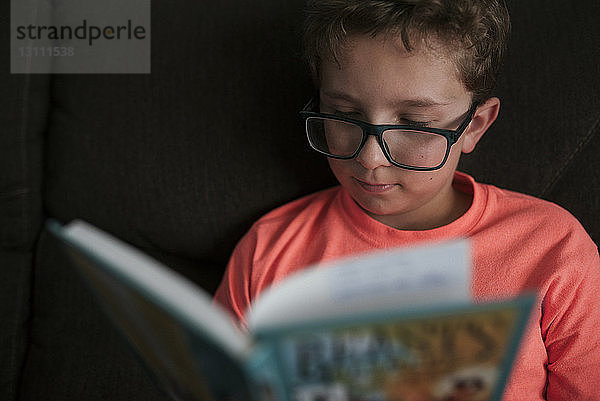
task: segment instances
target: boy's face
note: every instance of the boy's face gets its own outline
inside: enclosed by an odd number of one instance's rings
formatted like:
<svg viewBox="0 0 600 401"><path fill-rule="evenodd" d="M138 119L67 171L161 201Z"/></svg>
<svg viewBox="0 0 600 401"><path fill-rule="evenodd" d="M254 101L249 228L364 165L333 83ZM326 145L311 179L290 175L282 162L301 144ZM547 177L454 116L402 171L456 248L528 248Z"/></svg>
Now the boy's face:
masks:
<svg viewBox="0 0 600 401"><path fill-rule="evenodd" d="M470 107L472 97L458 78L457 71L451 60L440 52L416 48L408 54L399 40L359 36L352 39L340 58L339 65L331 61L324 61L321 68L320 108L323 113L338 114L376 124L425 124L429 127L455 129L460 125ZM387 225L406 230L423 230L445 225L457 218L468 208L471 199L452 188L453 176L462 150L470 151L474 145L468 138L471 130L469 126L457 143L452 146L447 162L441 169L427 172L405 170L390 164L384 155L375 137L370 136L364 147L355 159L349 160L329 159L330 167L341 184L359 205L373 217ZM465 138L469 145L464 146Z"/></svg>

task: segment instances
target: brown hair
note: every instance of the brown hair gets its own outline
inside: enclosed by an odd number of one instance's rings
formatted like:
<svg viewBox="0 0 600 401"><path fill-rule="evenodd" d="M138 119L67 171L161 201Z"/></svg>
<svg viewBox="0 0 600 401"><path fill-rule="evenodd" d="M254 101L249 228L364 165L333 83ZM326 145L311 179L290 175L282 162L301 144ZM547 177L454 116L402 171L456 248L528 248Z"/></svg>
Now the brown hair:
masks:
<svg viewBox="0 0 600 401"><path fill-rule="evenodd" d="M456 65L460 79L468 91L473 94L473 101L479 102L489 98L494 87L509 35L510 23L508 12L504 0L308 0L304 30L304 52L315 81L318 86L320 66L323 60L328 58L339 63L339 57L351 35L399 35L406 50L410 52L416 47L415 43L423 41L429 44L442 43Z"/></svg>

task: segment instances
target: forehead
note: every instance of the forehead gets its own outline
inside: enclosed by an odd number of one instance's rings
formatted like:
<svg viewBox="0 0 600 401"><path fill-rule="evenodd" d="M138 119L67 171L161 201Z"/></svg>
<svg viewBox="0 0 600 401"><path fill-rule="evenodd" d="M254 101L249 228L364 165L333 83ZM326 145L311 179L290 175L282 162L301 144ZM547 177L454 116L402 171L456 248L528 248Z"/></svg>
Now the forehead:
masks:
<svg viewBox="0 0 600 401"><path fill-rule="evenodd" d="M407 51L402 43L401 39L388 36L352 36L337 54L337 61L324 57L320 73L321 90L345 94L358 98L375 98L391 100L404 100L412 98L429 98L441 102L449 103L470 95L460 80L458 70L447 48L436 42L417 42L411 51Z"/></svg>

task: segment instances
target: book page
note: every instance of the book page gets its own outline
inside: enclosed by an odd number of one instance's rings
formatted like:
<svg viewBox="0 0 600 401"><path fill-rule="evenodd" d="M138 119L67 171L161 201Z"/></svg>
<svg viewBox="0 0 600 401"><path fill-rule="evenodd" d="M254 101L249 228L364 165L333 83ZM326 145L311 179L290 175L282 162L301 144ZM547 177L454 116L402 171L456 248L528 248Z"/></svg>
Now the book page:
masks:
<svg viewBox="0 0 600 401"><path fill-rule="evenodd" d="M462 239L448 242L425 245L412 248L381 251L309 268L274 286L257 299L249 313L249 326L252 331L305 322L323 320L333 317L337 319L375 311L398 310L408 311L440 304L466 303L471 301L471 285L470 250L468 240Z"/></svg>

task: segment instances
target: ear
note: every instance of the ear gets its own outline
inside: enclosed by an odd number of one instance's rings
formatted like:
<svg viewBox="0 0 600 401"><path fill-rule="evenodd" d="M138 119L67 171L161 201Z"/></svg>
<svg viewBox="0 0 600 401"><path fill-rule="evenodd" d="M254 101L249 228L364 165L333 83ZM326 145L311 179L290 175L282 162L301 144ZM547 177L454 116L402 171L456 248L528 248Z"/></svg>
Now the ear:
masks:
<svg viewBox="0 0 600 401"><path fill-rule="evenodd" d="M496 119L498 115L500 107L500 100L496 97L491 97L482 104L478 106L474 114L471 122L463 134L464 138L462 148L462 153L469 153L473 151L479 141L487 130Z"/></svg>

